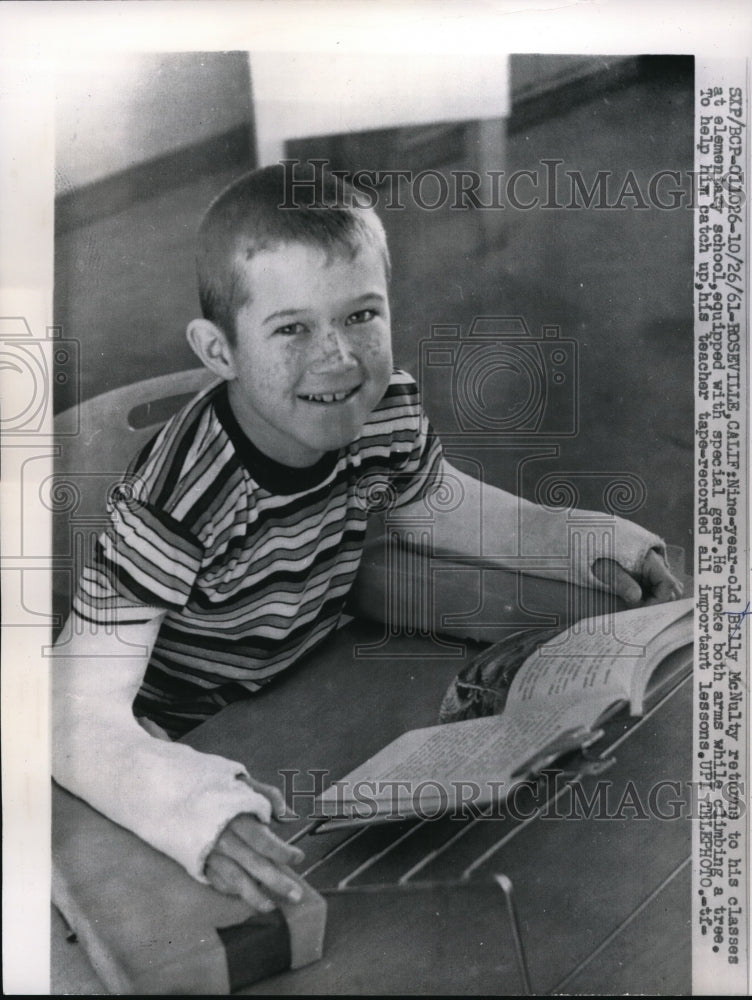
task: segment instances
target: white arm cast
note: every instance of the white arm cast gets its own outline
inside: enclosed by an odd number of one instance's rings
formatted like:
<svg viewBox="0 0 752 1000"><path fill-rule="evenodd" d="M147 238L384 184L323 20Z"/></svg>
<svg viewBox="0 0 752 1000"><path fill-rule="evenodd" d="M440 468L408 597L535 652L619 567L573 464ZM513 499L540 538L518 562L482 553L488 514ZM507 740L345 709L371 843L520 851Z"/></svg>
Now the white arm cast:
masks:
<svg viewBox="0 0 752 1000"><path fill-rule="evenodd" d="M56 645L52 677L53 747L52 776L63 786L183 865L194 878L206 883L203 871L207 857L226 824L240 813L251 813L266 823L270 818L270 802L241 779L249 777L243 766L219 756L200 753L187 746L155 738L144 731L132 713L132 703L143 677L163 615L154 609L155 618L144 624L118 626L114 632L81 623L90 632L72 635L71 619Z"/></svg>
<svg viewBox="0 0 752 1000"><path fill-rule="evenodd" d="M601 556L615 559L626 571L639 575L644 560L651 548L665 554L665 545L659 537L637 525L620 517L593 511L560 509L550 510L491 485L487 485L455 468L445 461L443 485L439 486L435 502L422 500L398 508L389 514L390 525L397 527L401 516L409 522L430 512L434 554L483 559L484 563L505 568L518 568L531 575L572 581L584 586L603 589L603 585L592 573L592 563Z"/></svg>

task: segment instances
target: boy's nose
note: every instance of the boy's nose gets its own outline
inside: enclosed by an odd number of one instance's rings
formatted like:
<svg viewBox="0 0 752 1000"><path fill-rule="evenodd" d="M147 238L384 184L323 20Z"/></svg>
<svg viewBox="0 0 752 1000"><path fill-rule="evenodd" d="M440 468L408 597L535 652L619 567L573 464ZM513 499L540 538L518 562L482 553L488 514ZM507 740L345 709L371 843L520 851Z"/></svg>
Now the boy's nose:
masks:
<svg viewBox="0 0 752 1000"><path fill-rule="evenodd" d="M332 368L349 367L356 363L351 352L350 344L344 330L333 325L324 331L319 339L317 356L310 368L314 371L324 371Z"/></svg>

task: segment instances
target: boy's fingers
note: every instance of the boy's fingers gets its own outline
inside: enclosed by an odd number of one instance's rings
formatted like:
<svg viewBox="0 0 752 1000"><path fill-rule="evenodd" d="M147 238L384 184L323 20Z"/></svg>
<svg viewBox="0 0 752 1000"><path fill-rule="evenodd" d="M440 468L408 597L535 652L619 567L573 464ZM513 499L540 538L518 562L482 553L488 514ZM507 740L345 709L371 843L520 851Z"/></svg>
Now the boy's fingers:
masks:
<svg viewBox="0 0 752 1000"><path fill-rule="evenodd" d="M676 600L682 596L682 590L681 585L676 586L669 581L660 581L651 588L651 595L647 603L661 603Z"/></svg>
<svg viewBox="0 0 752 1000"><path fill-rule="evenodd" d="M645 559L644 570L644 575L655 596L663 600L673 600L683 596L684 586L673 574L659 554L652 550Z"/></svg>
<svg viewBox="0 0 752 1000"><path fill-rule="evenodd" d="M630 605L637 605L645 596L647 604L654 604L679 599L683 593L683 586L679 580L675 578L661 556L652 549L645 558L642 570L642 576L645 592L638 581L613 559L601 558L593 562L593 574L613 592Z"/></svg>
<svg viewBox="0 0 752 1000"><path fill-rule="evenodd" d="M278 819L284 819L289 817L289 811L283 795L280 790L273 785L258 781L252 778L244 776L244 780L256 791L265 796L271 804L273 816Z"/></svg>
<svg viewBox="0 0 752 1000"><path fill-rule="evenodd" d="M236 835L250 848L277 864L296 864L303 860L304 854L301 849L293 845L288 844L276 835L269 827L250 815L242 814L237 817L229 824L225 832L230 831Z"/></svg>
<svg viewBox="0 0 752 1000"><path fill-rule="evenodd" d="M275 908L275 904L265 895L254 881L236 862L226 856L212 852L207 862L205 870L206 876L212 886L219 891L228 894L237 895L244 899L253 908L262 912L270 912Z"/></svg>
<svg viewBox="0 0 752 1000"><path fill-rule="evenodd" d="M296 902L302 897L302 892L296 881L280 869L278 865L244 842L241 838L231 831L225 831L216 846L210 857L224 857L231 860L267 892L280 898Z"/></svg>
<svg viewBox="0 0 752 1000"><path fill-rule="evenodd" d="M255 784L255 789L268 798L272 807L272 812L275 818L284 818L289 811L283 795L279 789L272 785L259 782Z"/></svg>
<svg viewBox="0 0 752 1000"><path fill-rule="evenodd" d="M642 590L638 582L615 560L604 558L599 558L593 563L592 570L597 579L603 583L615 594L623 599L626 603L631 605L639 603L642 598Z"/></svg>

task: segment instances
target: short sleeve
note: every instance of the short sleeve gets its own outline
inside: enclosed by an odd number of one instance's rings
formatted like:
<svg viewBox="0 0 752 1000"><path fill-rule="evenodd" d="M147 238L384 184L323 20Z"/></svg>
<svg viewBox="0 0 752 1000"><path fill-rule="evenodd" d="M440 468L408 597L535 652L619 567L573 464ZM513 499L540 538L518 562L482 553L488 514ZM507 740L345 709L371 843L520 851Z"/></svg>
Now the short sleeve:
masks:
<svg viewBox="0 0 752 1000"><path fill-rule="evenodd" d="M393 473L391 479L395 494L394 506L401 506L415 502L434 492L442 479L443 455L441 443L422 408L419 388L407 372L396 372L390 385L391 396L400 403L400 418L396 424L402 433L395 433L395 448L393 454Z"/></svg>
<svg viewBox="0 0 752 1000"><path fill-rule="evenodd" d="M142 499L132 484L124 484L117 488L108 506L109 526L99 536L81 575L72 608L79 617L100 624L144 621L143 607L177 611L186 605L201 566L203 551L197 539L173 517Z"/></svg>

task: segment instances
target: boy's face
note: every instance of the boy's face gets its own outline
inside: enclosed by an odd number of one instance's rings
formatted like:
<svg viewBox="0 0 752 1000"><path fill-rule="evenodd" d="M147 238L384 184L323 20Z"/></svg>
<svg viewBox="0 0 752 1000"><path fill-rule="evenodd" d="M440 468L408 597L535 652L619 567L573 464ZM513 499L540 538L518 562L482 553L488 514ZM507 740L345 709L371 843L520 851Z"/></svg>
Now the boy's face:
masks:
<svg viewBox="0 0 752 1000"><path fill-rule="evenodd" d="M257 253L244 267L252 300L239 310L236 321L237 344L230 349L234 377L229 384L229 397L234 414L244 432L261 451L285 465L304 467L314 463L327 451L337 449L353 441L387 388L392 369L390 317L384 261L378 250L365 244L353 259L333 254L330 258L319 248L296 243Z"/></svg>

